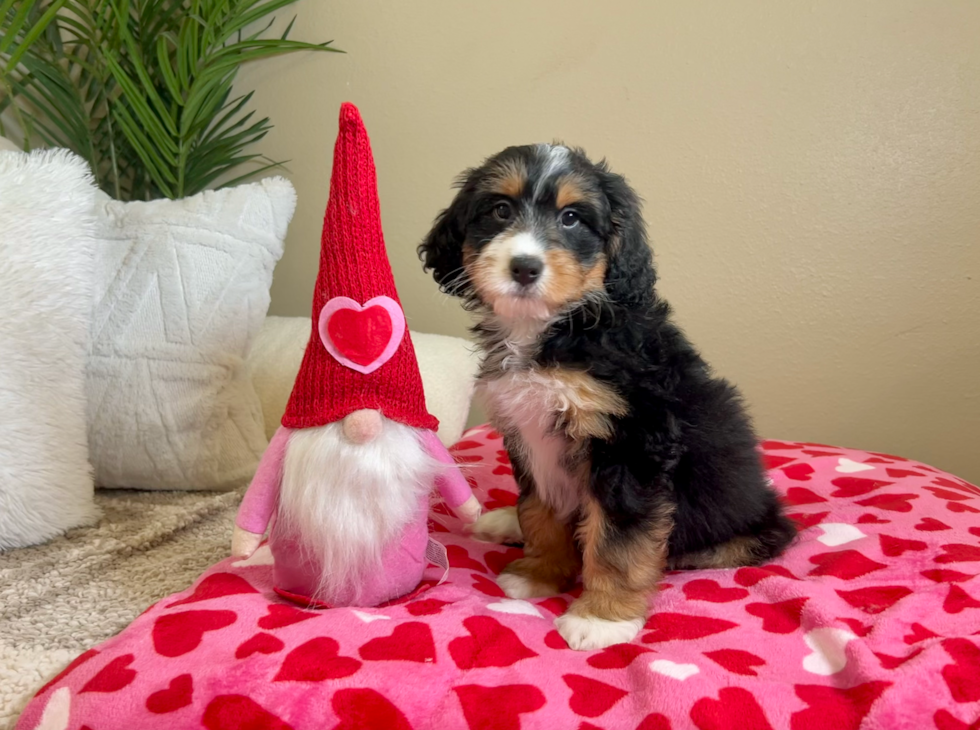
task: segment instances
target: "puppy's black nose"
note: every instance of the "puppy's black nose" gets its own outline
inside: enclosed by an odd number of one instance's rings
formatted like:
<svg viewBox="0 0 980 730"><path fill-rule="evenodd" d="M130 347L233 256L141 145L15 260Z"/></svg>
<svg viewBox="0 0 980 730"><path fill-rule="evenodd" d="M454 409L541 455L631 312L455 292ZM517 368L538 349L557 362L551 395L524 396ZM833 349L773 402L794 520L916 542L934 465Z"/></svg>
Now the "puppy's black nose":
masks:
<svg viewBox="0 0 980 730"><path fill-rule="evenodd" d="M523 286L529 286L538 280L542 273L544 266L541 260L532 256L517 256L512 259L510 263L510 271L513 280Z"/></svg>

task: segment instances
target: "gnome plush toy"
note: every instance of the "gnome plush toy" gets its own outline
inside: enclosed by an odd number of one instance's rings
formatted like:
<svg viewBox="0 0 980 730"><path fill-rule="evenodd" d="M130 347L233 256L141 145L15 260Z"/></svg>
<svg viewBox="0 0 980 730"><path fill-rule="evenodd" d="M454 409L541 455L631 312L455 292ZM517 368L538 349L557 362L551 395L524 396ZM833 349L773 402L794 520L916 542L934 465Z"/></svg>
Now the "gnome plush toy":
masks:
<svg viewBox="0 0 980 730"><path fill-rule="evenodd" d="M479 504L435 433L439 423L427 410L413 346L397 294L382 235L375 167L368 137L356 106L342 105L330 189L322 235L319 271L313 301L311 336L282 421L262 459L237 516L232 545L233 555L247 558L257 549L271 521L269 541L274 560L274 588L280 595L308 606L376 605L410 593L419 585L425 568L441 547L429 538L426 522L432 485L463 521L472 524L480 514Z"/></svg>

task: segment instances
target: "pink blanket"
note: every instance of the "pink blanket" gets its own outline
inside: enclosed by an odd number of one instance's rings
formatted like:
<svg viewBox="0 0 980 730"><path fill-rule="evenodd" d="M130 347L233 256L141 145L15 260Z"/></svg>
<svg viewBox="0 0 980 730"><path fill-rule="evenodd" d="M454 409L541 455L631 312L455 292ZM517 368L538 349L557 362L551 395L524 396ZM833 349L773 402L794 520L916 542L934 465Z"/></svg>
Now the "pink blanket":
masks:
<svg viewBox="0 0 980 730"><path fill-rule="evenodd" d="M247 561L224 560L206 572L194 586L151 607L119 636L85 653L38 694L19 721L18 730L184 730L299 730L329 728L525 730L791 729L967 730L980 723L980 489L947 474L895 457L815 445L769 441L763 445L774 479L804 531L782 559L760 568L669 574L652 602L653 615L634 643L588 653L569 651L551 623L568 606L570 595L531 601L505 599L493 578L521 550L477 543L457 533L458 523L443 504L433 507L431 528L447 546L452 567L448 579L399 604L374 609L306 611L280 601L271 591L271 558L266 546ZM498 435L478 427L453 449L488 508L514 503L515 486Z"/></svg>

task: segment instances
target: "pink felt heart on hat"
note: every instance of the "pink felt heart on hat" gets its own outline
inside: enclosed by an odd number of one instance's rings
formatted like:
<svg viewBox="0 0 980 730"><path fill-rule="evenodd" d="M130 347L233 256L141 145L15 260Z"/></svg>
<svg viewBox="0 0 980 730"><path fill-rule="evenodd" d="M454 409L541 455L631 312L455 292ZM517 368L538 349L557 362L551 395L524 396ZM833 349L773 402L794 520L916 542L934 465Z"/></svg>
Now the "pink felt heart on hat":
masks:
<svg viewBox="0 0 980 730"><path fill-rule="evenodd" d="M347 297L335 297L325 304L319 315L318 329L323 346L340 364L363 374L369 374L382 366L394 355L405 333L406 325L403 310L391 297L378 296L362 305Z"/></svg>

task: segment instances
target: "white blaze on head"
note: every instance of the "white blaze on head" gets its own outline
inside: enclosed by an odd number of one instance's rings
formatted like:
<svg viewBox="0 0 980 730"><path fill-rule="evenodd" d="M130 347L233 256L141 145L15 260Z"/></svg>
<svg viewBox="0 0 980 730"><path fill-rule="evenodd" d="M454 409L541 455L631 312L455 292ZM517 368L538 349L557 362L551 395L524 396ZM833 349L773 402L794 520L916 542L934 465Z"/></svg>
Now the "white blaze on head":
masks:
<svg viewBox="0 0 980 730"><path fill-rule="evenodd" d="M297 430L291 434L285 457L276 528L305 547L306 557L322 568L320 585L313 598L322 598L364 584L364 576L381 569L381 554L391 541L400 538L403 530L419 511L422 499L430 489L435 475L441 467L424 449L415 429L382 417L381 429L375 437L364 443L354 443L344 435L344 420L320 427Z"/></svg>
<svg viewBox="0 0 980 730"><path fill-rule="evenodd" d="M539 148L545 159L544 166L541 174L536 181L534 191L534 201L539 199L544 188L555 176L564 171L568 164L569 152L568 148L561 145L541 145Z"/></svg>

